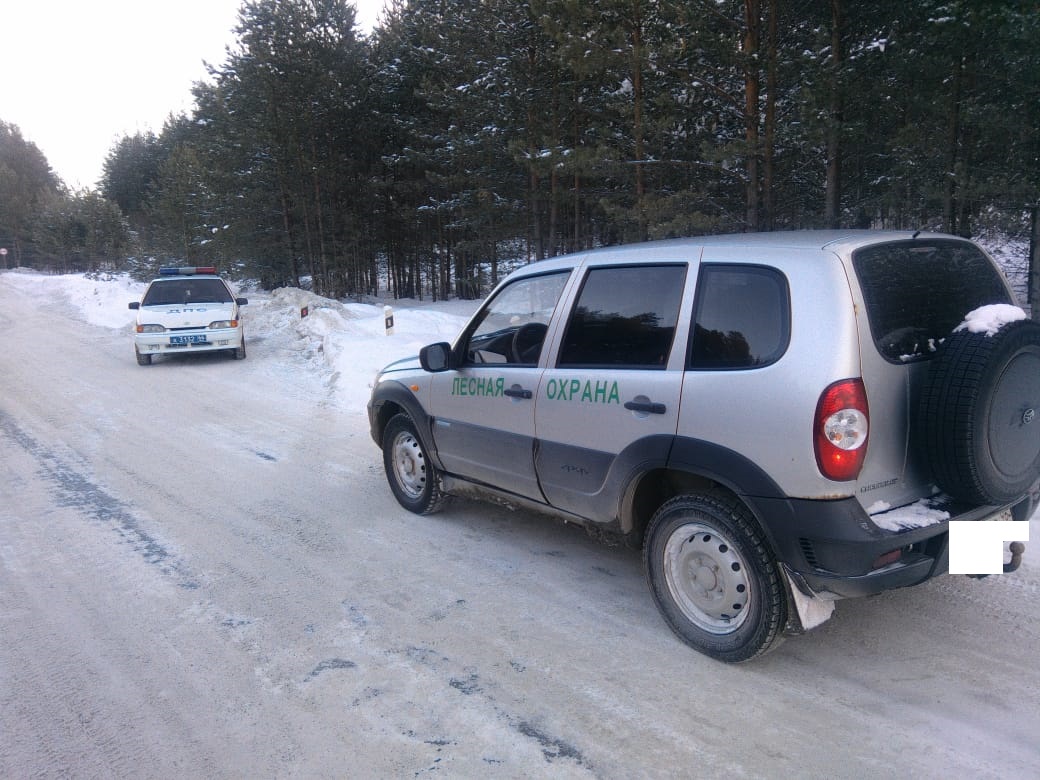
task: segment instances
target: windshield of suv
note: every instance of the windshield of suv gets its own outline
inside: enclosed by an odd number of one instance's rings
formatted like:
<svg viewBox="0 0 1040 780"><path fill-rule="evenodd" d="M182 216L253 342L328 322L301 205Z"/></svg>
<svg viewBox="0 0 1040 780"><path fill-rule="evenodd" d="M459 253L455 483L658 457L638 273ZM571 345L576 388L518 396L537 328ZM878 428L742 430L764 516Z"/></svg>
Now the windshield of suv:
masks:
<svg viewBox="0 0 1040 780"><path fill-rule="evenodd" d="M219 279L188 278L153 282L149 288L142 302L142 306L198 303L228 303L233 300L225 284Z"/></svg>
<svg viewBox="0 0 1040 780"><path fill-rule="evenodd" d="M889 243L865 248L853 253L853 263L864 297L873 338L881 354L890 362L901 363L929 356L963 319L967 313L984 305L1013 302L999 272L978 248L969 243L945 240L915 241Z"/></svg>
<svg viewBox="0 0 1040 780"><path fill-rule="evenodd" d="M490 299L475 320L476 326L469 338L465 350L467 364L493 363L533 364L537 362L552 314L570 274L569 269L548 274L518 279L500 290L494 298Z"/></svg>

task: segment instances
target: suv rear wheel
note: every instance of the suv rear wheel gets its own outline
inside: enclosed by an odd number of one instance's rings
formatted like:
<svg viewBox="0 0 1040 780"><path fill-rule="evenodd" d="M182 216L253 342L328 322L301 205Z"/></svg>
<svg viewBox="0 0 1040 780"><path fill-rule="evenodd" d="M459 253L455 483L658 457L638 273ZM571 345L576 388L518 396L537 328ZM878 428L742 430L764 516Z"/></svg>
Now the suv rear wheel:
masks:
<svg viewBox="0 0 1040 780"><path fill-rule="evenodd" d="M775 560L749 512L737 500L715 495L682 495L663 504L650 522L644 553L647 578L656 603L672 630L691 647L724 662L741 662L762 654L778 644L787 614L787 599Z"/></svg>

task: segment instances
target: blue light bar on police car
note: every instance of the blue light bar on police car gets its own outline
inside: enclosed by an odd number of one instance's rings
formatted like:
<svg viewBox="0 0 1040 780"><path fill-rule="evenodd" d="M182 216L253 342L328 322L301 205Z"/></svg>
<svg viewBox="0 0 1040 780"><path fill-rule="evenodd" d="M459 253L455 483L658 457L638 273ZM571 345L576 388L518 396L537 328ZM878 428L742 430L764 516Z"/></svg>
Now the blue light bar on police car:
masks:
<svg viewBox="0 0 1040 780"><path fill-rule="evenodd" d="M209 274L216 274L216 267L163 267L159 269L159 274L163 276L180 275Z"/></svg>

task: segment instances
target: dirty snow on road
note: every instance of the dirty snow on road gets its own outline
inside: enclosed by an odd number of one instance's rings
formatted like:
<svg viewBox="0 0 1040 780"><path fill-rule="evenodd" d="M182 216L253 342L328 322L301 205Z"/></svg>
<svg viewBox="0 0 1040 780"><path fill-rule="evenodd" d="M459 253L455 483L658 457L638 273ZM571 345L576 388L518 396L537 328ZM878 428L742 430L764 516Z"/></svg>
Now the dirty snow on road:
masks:
<svg viewBox="0 0 1040 780"><path fill-rule="evenodd" d="M1040 567L1029 549L1018 573L979 580L949 576L906 590L839 603L832 621L753 663L730 667L694 653L672 636L652 605L637 552L595 542L578 529L527 513L458 500L438 516L414 517L395 504L363 408L377 368L432 341L452 339L477 304L395 302L395 334L385 335L382 304L340 303L297 290L246 291L247 360L212 354L168 358L142 369L134 362L127 305L144 287L125 278L50 277L0 273L0 457L0 777L717 777L1034 777L1040 761L1040 670L1031 659L1040 638Z"/></svg>

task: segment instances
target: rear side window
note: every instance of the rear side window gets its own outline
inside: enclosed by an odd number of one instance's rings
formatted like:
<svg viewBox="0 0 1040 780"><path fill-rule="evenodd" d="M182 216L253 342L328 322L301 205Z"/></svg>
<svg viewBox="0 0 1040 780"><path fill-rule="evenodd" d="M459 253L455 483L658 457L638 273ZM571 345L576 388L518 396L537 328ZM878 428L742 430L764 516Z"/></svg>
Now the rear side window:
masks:
<svg viewBox="0 0 1040 780"><path fill-rule="evenodd" d="M644 369L665 369L674 337L686 274L686 265L642 265L638 267L618 266L594 268L589 271L574 310L568 323L557 367L602 367Z"/></svg>
<svg viewBox="0 0 1040 780"><path fill-rule="evenodd" d="M790 335L790 317L789 290L786 278L776 269L758 266L703 265L698 281L688 367L695 370L723 370L758 368L775 362L786 352Z"/></svg>
<svg viewBox="0 0 1040 780"><path fill-rule="evenodd" d="M901 363L928 356L934 351L939 341L951 333L968 312L985 305L1013 302L1000 274L976 246L961 242L939 240L897 242L861 249L853 254L853 263L863 294L872 335L879 352L890 362Z"/></svg>

